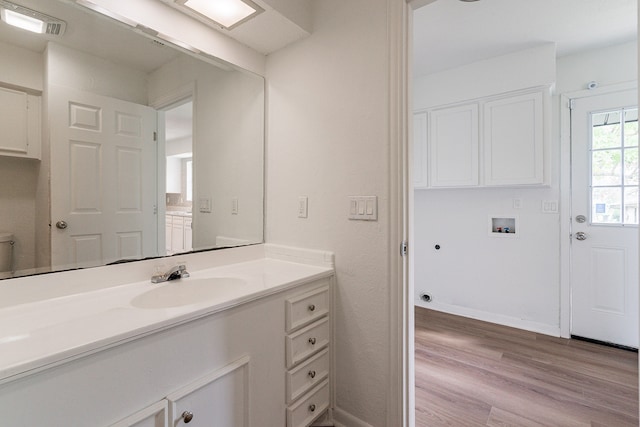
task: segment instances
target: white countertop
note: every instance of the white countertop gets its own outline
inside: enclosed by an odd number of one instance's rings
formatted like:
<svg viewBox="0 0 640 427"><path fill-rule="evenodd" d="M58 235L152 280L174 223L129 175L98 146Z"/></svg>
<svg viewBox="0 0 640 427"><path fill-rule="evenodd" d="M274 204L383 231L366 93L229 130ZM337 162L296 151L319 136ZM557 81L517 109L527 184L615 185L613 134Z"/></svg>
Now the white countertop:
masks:
<svg viewBox="0 0 640 427"><path fill-rule="evenodd" d="M190 272L192 277L180 280L185 281L214 277L230 277L244 279L244 285L237 287L226 286L212 297L194 304L169 308L137 308L130 303L134 297L167 284L176 285L176 281L153 285L149 280L99 289L77 294L0 308L0 384L99 350L157 331L281 291L311 280L333 275L333 268L267 258L254 260Z"/></svg>

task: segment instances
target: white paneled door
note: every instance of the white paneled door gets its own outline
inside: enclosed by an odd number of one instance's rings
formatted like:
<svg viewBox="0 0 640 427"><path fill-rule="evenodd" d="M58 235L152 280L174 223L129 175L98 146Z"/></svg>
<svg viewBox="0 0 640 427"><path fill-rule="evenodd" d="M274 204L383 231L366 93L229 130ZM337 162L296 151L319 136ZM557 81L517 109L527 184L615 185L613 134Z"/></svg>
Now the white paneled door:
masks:
<svg viewBox="0 0 640 427"><path fill-rule="evenodd" d="M575 99L571 113L572 189L571 291L572 297L571 335L637 348L638 344L638 126L637 90L629 90Z"/></svg>
<svg viewBox="0 0 640 427"><path fill-rule="evenodd" d="M51 198L51 237L52 265L58 269L96 266L116 261L157 255L156 177L157 173L156 144L153 139L156 128L156 112L149 107L54 85L50 90Z"/></svg>

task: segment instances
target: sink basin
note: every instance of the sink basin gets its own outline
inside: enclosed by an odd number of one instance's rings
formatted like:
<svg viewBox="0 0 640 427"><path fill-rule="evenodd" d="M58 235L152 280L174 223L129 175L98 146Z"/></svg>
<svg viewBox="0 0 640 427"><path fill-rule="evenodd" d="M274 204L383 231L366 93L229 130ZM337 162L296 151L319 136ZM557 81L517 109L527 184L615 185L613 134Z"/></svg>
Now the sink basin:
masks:
<svg viewBox="0 0 640 427"><path fill-rule="evenodd" d="M219 277L198 279L188 278L176 280L157 285L158 287L141 294L132 299L131 305L140 308L165 308L176 307L194 304L220 297L228 298L230 293L241 291L242 287L248 282L238 278Z"/></svg>

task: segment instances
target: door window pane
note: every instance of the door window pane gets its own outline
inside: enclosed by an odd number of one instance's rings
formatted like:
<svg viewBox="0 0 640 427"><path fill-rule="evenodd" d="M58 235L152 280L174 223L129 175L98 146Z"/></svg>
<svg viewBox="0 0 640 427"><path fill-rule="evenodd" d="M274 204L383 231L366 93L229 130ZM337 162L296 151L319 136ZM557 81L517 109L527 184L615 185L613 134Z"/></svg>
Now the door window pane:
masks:
<svg viewBox="0 0 640 427"><path fill-rule="evenodd" d="M625 188L624 199L624 224L638 224L638 186Z"/></svg>
<svg viewBox="0 0 640 427"><path fill-rule="evenodd" d="M621 224L621 219L620 210L622 202L622 192L620 187L607 187L603 188L592 188L592 222L604 224Z"/></svg>
<svg viewBox="0 0 640 427"><path fill-rule="evenodd" d="M628 147L633 146L638 146L638 109L630 109L625 111L624 139L624 145Z"/></svg>
<svg viewBox="0 0 640 427"><path fill-rule="evenodd" d="M624 186L633 185L637 186L639 182L638 177L639 176L638 169L638 148L629 148L624 150Z"/></svg>
<svg viewBox="0 0 640 427"><path fill-rule="evenodd" d="M619 111L592 114L592 149L613 148L621 146L622 135L620 121L621 112Z"/></svg>
<svg viewBox="0 0 640 427"><path fill-rule="evenodd" d="M622 151L618 149L614 150L608 150L592 151L592 186L615 185L621 185L622 167L621 161Z"/></svg>

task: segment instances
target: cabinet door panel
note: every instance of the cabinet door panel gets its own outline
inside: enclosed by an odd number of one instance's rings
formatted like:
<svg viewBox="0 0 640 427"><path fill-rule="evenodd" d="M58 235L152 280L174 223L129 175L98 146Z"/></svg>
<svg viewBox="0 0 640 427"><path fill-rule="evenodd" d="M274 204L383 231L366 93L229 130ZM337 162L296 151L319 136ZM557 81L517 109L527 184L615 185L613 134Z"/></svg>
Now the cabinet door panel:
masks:
<svg viewBox="0 0 640 427"><path fill-rule="evenodd" d="M414 188L427 188L428 184L428 158L427 153L428 149L427 142L427 112L422 112L413 114L413 178Z"/></svg>
<svg viewBox="0 0 640 427"><path fill-rule="evenodd" d="M188 427L247 427L249 422L249 398L248 393L249 357L244 357L192 383L173 393L167 397L170 403L170 413L169 417L171 426L182 426L188 423Z"/></svg>
<svg viewBox="0 0 640 427"><path fill-rule="evenodd" d="M479 174L478 170L479 158L478 113L478 105L474 103L460 106L440 109L432 111L430 119L431 126L429 143L430 169L430 181L431 187L446 187L477 186L479 182Z"/></svg>
<svg viewBox="0 0 640 427"><path fill-rule="evenodd" d="M487 102L484 106L484 138L485 168L484 181L485 185L518 185L543 184L543 146L544 138L543 109L543 92L536 92Z"/></svg>
<svg viewBox="0 0 640 427"><path fill-rule="evenodd" d="M110 427L168 427L168 404L167 400L162 400L114 424Z"/></svg>

